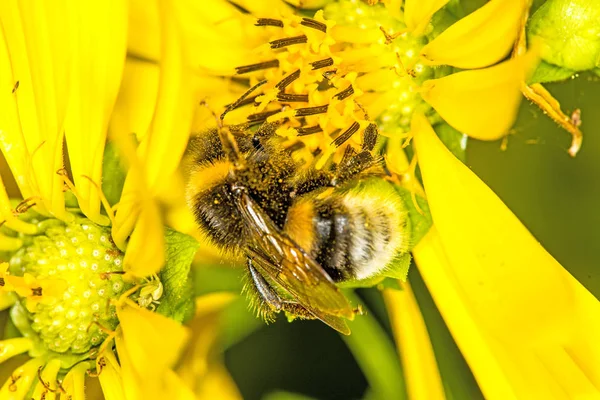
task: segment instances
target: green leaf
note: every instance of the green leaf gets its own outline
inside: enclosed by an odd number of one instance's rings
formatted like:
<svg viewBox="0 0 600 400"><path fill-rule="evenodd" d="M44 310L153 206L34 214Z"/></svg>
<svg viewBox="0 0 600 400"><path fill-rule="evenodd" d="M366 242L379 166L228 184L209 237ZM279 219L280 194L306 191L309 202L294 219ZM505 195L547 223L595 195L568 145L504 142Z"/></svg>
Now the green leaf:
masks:
<svg viewBox="0 0 600 400"><path fill-rule="evenodd" d="M460 160L464 163L466 159L467 136L454 128L445 122L434 125L434 129L440 139L451 152Z"/></svg>
<svg viewBox="0 0 600 400"><path fill-rule="evenodd" d="M581 71L597 67L600 56L600 2L596 0L548 0L533 14L528 23L527 33L528 37L528 43L540 43L542 59L547 62L570 70Z"/></svg>
<svg viewBox="0 0 600 400"><path fill-rule="evenodd" d="M195 296L199 296L212 293L225 291L229 292L238 293L242 291L244 284L244 278L246 274L245 270L245 266L239 265L230 266L224 265L196 265L194 269L194 292Z"/></svg>
<svg viewBox="0 0 600 400"><path fill-rule="evenodd" d="M102 183L102 190L108 201L112 205L116 204L120 199L124 184L126 175L126 172L122 165L118 151L115 145L111 142L107 142L105 148L103 160L102 173L103 178Z"/></svg>
<svg viewBox="0 0 600 400"><path fill-rule="evenodd" d="M395 347L389 336L371 313L367 309L365 314L356 317L353 321L348 322L352 335L340 335L347 345L364 374L376 399L395 399L399 400L407 398L404 378L399 358ZM353 304L360 303L359 298L350 291L345 294Z"/></svg>
<svg viewBox="0 0 600 400"><path fill-rule="evenodd" d="M171 229L166 228L165 232L166 252L166 264L158 275L163 285L163 295L160 299L160 303L156 311L161 314L180 322L184 322L190 319L194 314L194 293L190 268L191 263L198 248L198 244L196 240L190 236L183 234Z"/></svg>
<svg viewBox="0 0 600 400"><path fill-rule="evenodd" d="M551 64L544 61L541 61L531 78L527 82L528 84L541 83L561 81L567 79L571 78L576 72L576 71Z"/></svg>
<svg viewBox="0 0 600 400"><path fill-rule="evenodd" d="M420 196L416 195L414 197L421 211L421 212L416 208L411 191L400 186L395 185L395 188L402 198L405 204L406 210L408 211L411 231L411 243L410 250L414 247L429 230L432 225L432 218L426 200Z"/></svg>
<svg viewBox="0 0 600 400"><path fill-rule="evenodd" d="M276 391L268 393L262 397L262 400L315 400L314 398L301 394L291 392L281 391Z"/></svg>

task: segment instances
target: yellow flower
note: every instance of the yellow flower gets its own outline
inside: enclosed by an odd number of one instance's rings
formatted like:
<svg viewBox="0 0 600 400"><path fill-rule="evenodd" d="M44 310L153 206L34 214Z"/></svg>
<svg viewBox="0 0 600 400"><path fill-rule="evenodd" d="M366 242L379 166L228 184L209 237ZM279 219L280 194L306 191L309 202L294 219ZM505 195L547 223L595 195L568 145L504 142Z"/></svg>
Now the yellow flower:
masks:
<svg viewBox="0 0 600 400"><path fill-rule="evenodd" d="M186 24L191 52L197 57L199 83L210 106L228 111L227 124L283 121L278 133L297 149L294 156L319 168L332 159L339 160L348 145L358 150L362 143L361 134L376 120L380 134L388 138L386 159L392 173L409 172L414 192L420 192L399 139L415 136L415 150L423 173L424 191L431 206L434 227L413 251L419 270L486 398L526 398L597 397L598 377L594 367L598 362L599 347L594 343L598 302L541 247L500 200L441 144L430 127L441 120L475 139L494 140L506 135L515 118L525 79L535 60L533 55L522 55L503 62L519 38L529 1L510 2L493 0L439 33L431 19L448 1L424 0L385 1L385 6L356 1L318 2L321 9L311 18L299 16L282 1L236 1L245 12L227 2L213 0L192 10L209 9L196 25ZM424 322L407 283L401 294L388 291L385 295L404 363L410 398L446 398ZM211 118L207 112L197 124L204 127ZM229 81L218 80L221 76L236 77ZM238 85L240 78L246 78L247 86ZM448 66L467 70L456 72Z"/></svg>
<svg viewBox="0 0 600 400"><path fill-rule="evenodd" d="M162 291L151 293L152 299L146 299L148 285L156 285L156 274L165 263L165 235L156 198L157 183L168 178L176 169L187 141L193 105L189 98L183 50L178 45L179 29L169 2L160 0L160 65L156 64L151 79L145 80L152 94L139 104L131 104L131 93L127 89L135 61L126 58L128 46L128 24L137 17L129 12L126 2L114 0L91 4L72 1L23 2L10 0L0 4L0 146L24 200L14 208L0 181L1 250L11 252L10 264L0 266L2 308L11 307L11 319L23 337L0 341L0 362L26 351L33 358L15 370L0 391L0 399L85 398L84 383L86 376L98 376L106 399L179 398L186 390L172 368L189 333L180 323L152 311ZM102 176L107 135L123 155L128 168L121 197L109 202L103 194ZM131 123L139 115L146 117L132 129ZM129 136L134 131L136 142Z"/></svg>

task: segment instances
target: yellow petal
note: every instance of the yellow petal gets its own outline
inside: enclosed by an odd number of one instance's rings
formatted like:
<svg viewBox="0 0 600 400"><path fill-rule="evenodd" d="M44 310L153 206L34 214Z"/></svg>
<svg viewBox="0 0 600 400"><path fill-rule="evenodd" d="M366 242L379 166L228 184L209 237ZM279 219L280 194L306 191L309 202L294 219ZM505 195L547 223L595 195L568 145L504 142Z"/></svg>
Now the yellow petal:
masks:
<svg viewBox="0 0 600 400"><path fill-rule="evenodd" d="M118 0L109 0L96 3L90 2L81 2L70 11L76 22L77 30L70 36L72 53L71 87L69 104L65 121L65 131L71 169L78 196L79 206L86 216L94 222L104 225L110 224L108 218L100 213L100 195L102 164L102 159L108 124L120 84L126 50L127 16L126 2Z"/></svg>
<svg viewBox="0 0 600 400"><path fill-rule="evenodd" d="M158 92L159 76L159 68L158 64L151 63L136 59L128 58L125 64L123 75L123 79L111 119L110 124L110 130L115 134L126 135L135 134L136 138L138 142L142 141L148 132L152 119L153 112L156 106L156 101Z"/></svg>
<svg viewBox="0 0 600 400"><path fill-rule="evenodd" d="M74 34L72 22L69 17L69 0L52 1L24 1L9 0L0 2L0 19L10 60L13 80L20 83L14 94L18 110L21 132L16 131L14 123L8 129L18 147L26 145L26 167L25 176L34 176L28 184L36 186L31 193L39 197L38 208L43 212L47 210L59 218L67 218L64 207L63 181L56 171L63 167L62 143L63 139L63 123L67 105L70 79L67 66L70 55L70 48L63 43L69 43L69 36Z"/></svg>
<svg viewBox="0 0 600 400"><path fill-rule="evenodd" d="M151 195L162 179L170 179L175 172L186 146L192 121L193 98L190 69L185 60L182 40L174 5L167 1L160 1L161 57L157 101L155 110L148 134L144 136L138 148L137 152L143 167L142 171L133 164L129 172L142 176L126 180L123 192L123 198L118 207L113 233L119 232L114 238L117 246L122 247L126 238L131 232L123 229L126 221L131 220L132 210L140 210L140 217L133 235L138 237L138 247L139 251L147 235L153 235L152 243L162 243L162 238L158 239L157 225L161 224L157 208L148 198L141 202L143 209L138 209L140 202L138 193L142 187L147 187ZM153 262L151 266L145 266L139 260L129 265L137 265L147 271L155 272L162 264L162 255L157 259L146 257L142 259ZM127 135L129 132L118 132L117 135ZM161 250L160 246L153 252L157 254Z"/></svg>
<svg viewBox="0 0 600 400"><path fill-rule="evenodd" d="M501 60L508 54L514 43L519 32L520 20L525 10L528 0L516 0L512 1L500 0L491 0L480 8L457 22L448 28L423 48L421 54L430 65L449 65L461 68L482 68L493 64Z"/></svg>
<svg viewBox="0 0 600 400"><path fill-rule="evenodd" d="M408 395L409 399L445 399L445 394L429 335L419 308L411 288L408 283L398 282L402 285L402 290L385 289L383 294L402 362L405 367L404 374L406 381Z"/></svg>
<svg viewBox="0 0 600 400"><path fill-rule="evenodd" d="M0 391L0 400L9 400L22 399L26 398L27 393L29 393L32 383L38 381L37 373L39 368L43 366L46 361L40 358L35 358L28 361L18 368L14 370L11 376L19 376L20 378L16 381L14 381L10 378L6 380Z"/></svg>
<svg viewBox="0 0 600 400"><path fill-rule="evenodd" d="M29 338L17 338L7 339L0 342L0 363L1 363L14 356L25 352L31 349L33 345L32 341Z"/></svg>
<svg viewBox="0 0 600 400"><path fill-rule="evenodd" d="M186 328L173 320L153 312L126 304L117 310L118 317L122 331L123 347L119 349L119 354L124 351L128 354L133 364L133 368L145 379L157 379L167 370L171 368L179 357L181 350L187 339L189 334Z"/></svg>
<svg viewBox="0 0 600 400"><path fill-rule="evenodd" d="M91 366L89 362L83 362L78 364L77 364L72 368L68 372L63 381L62 385L71 400L85 400L85 387L84 387L86 372Z"/></svg>
<svg viewBox="0 0 600 400"><path fill-rule="evenodd" d="M474 138L484 140L496 140L507 134L516 117L521 98L520 87L532 62L533 55L529 54L522 57L516 58L486 69L459 72L439 79L425 81L422 87L422 96L440 115L444 120L458 130Z"/></svg>
<svg viewBox="0 0 600 400"><path fill-rule="evenodd" d="M486 398L493 399L526 398L595 398L599 396L600 376L597 366L600 362L600 349L597 338L600 333L600 303L548 253L501 201L480 179L449 152L437 137L423 115L416 115L413 121L414 140L435 228L415 247L414 254L421 273L454 338L470 366Z"/></svg>
<svg viewBox="0 0 600 400"><path fill-rule="evenodd" d="M43 370L40 374L41 379L44 383L40 382L39 379L32 394L31 399L41 399L43 394L45 393L45 399L52 400L56 399L56 394L58 387L57 376L60 369L61 361L57 359L51 359L46 365ZM47 387L51 389L49 391Z"/></svg>
<svg viewBox="0 0 600 400"><path fill-rule="evenodd" d="M112 351L106 351L101 357L105 358L106 363L98 377L105 400L124 400L126 399L121 376L121 369Z"/></svg>
<svg viewBox="0 0 600 400"><path fill-rule="evenodd" d="M406 0L404 8L404 19L407 26L413 34L418 35L422 33L429 23L430 20L434 13L444 6L449 0Z"/></svg>
<svg viewBox="0 0 600 400"><path fill-rule="evenodd" d="M142 209L128 243L123 262L124 268L128 275L140 278L148 276L158 272L164 264L166 252L164 238L164 230L158 206L152 199L147 199L141 205Z"/></svg>

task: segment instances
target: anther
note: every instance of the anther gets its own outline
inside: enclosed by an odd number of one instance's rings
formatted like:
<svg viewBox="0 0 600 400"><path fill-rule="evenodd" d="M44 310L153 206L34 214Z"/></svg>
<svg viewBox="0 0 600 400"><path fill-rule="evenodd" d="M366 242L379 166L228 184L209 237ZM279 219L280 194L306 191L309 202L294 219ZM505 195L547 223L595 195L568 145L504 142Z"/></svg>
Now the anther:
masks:
<svg viewBox="0 0 600 400"><path fill-rule="evenodd" d="M316 70L327 67L333 65L334 61L331 57L325 59L316 61L309 64L312 66L312 70Z"/></svg>
<svg viewBox="0 0 600 400"><path fill-rule="evenodd" d="M300 117L312 115L319 114L327 112L328 108L328 104L325 105L312 107L300 108L299 108L295 110L295 115L296 117Z"/></svg>
<svg viewBox="0 0 600 400"><path fill-rule="evenodd" d="M337 73L337 69L333 69L333 70L326 71L322 73L323 78L327 79L325 80L329 80Z"/></svg>
<svg viewBox="0 0 600 400"><path fill-rule="evenodd" d="M42 296L42 288L40 287L36 287L38 288L33 288L31 289L32 293L32 296Z"/></svg>
<svg viewBox="0 0 600 400"><path fill-rule="evenodd" d="M282 27L284 26L283 21L277 19L265 18L259 18L255 24L255 26L267 26Z"/></svg>
<svg viewBox="0 0 600 400"><path fill-rule="evenodd" d="M296 128L296 130L298 134L298 136L305 136L323 131L319 124L314 126L306 127L302 127Z"/></svg>
<svg viewBox="0 0 600 400"><path fill-rule="evenodd" d="M17 90L19 87L20 83L21 82L17 80L14 85L12 90L12 94L14 94Z"/></svg>
<svg viewBox="0 0 600 400"><path fill-rule="evenodd" d="M302 44L307 43L307 36L305 35L302 35L298 36L279 39L269 42L270 44L271 49L277 49L297 44Z"/></svg>
<svg viewBox="0 0 600 400"><path fill-rule="evenodd" d="M297 70L293 72L284 78L275 85L275 87L281 91L282 91L293 82L300 77L300 71L298 68Z"/></svg>
<svg viewBox="0 0 600 400"><path fill-rule="evenodd" d="M103 369L106 365L106 361L105 357L99 357L97 361L97 367L98 367L96 372L93 372L90 370L85 371L87 372L88 376L93 377L97 377L101 374Z"/></svg>
<svg viewBox="0 0 600 400"><path fill-rule="evenodd" d="M38 197L31 197L26 199L25 199L18 204L15 208L14 212L15 216L26 212L31 208L36 205L36 203L32 201Z"/></svg>
<svg viewBox="0 0 600 400"><path fill-rule="evenodd" d="M308 94L292 94L280 92L277 96L277 100L281 102L308 102L309 99Z"/></svg>
<svg viewBox="0 0 600 400"><path fill-rule="evenodd" d="M327 30L327 26L324 23L308 18L305 17L300 24L304 26L324 32L328 31Z"/></svg>
<svg viewBox="0 0 600 400"><path fill-rule="evenodd" d="M279 68L279 60L275 59L276 60L272 60L263 62L244 66L235 67L236 74L243 74L260 70L272 68Z"/></svg>
<svg viewBox="0 0 600 400"><path fill-rule="evenodd" d="M17 382L21 377L21 375L16 375L18 376L11 375L10 380L11 381L8 387L9 391L14 392L18 391L16 390L18 389L16 384Z"/></svg>
<svg viewBox="0 0 600 400"><path fill-rule="evenodd" d="M108 280L113 275L123 275L127 272L123 271L112 271L108 272L104 272L100 273L100 279L103 280Z"/></svg>
<svg viewBox="0 0 600 400"><path fill-rule="evenodd" d="M251 93L258 88L268 82L266 81L268 80L262 80L250 88L237 100L233 103L227 106L223 113L221 115L219 120L223 121L226 114L240 106L242 102L246 100Z"/></svg>
<svg viewBox="0 0 600 400"><path fill-rule="evenodd" d="M265 121L269 116L274 115L280 112L281 110L282 109L278 109L276 110L263 112L249 115L247 118L248 122L254 123L259 122Z"/></svg>
<svg viewBox="0 0 600 400"><path fill-rule="evenodd" d="M331 143L337 147L339 147L340 146L350 138L353 134L357 132L360 126L358 122L355 121L352 125Z"/></svg>
<svg viewBox="0 0 600 400"><path fill-rule="evenodd" d="M5 285L5 279L2 277L0 277L0 287L6 286Z"/></svg>
<svg viewBox="0 0 600 400"><path fill-rule="evenodd" d="M352 85L349 85L348 88L347 88L333 96L333 98L336 98L341 101L342 100L350 96L354 93L354 90Z"/></svg>

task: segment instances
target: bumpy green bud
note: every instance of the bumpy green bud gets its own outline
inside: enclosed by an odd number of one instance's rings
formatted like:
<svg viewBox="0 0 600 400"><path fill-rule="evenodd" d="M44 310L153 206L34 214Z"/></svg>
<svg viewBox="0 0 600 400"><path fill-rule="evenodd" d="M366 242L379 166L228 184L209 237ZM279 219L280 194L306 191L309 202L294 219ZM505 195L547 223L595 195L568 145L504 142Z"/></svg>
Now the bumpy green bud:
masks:
<svg viewBox="0 0 600 400"><path fill-rule="evenodd" d="M102 330L113 330L118 324L115 308L111 301L118 298L129 286L121 278L123 255L110 240L110 229L95 225L88 220L83 218L67 224L57 220L46 220L40 223L44 233L31 238L29 243L14 254L10 261L10 273L15 276L23 276L29 274L41 281L48 279L64 281L67 287L62 296L48 303L40 302L28 311L22 307L29 323L25 328L18 326L19 329L35 332L43 345L49 350L59 353L81 354L101 344L107 334Z"/></svg>
<svg viewBox="0 0 600 400"><path fill-rule="evenodd" d="M590 69L600 66L600 0L548 0L534 13L528 24L528 40L530 44L538 41L541 45L541 56L544 61L570 70L581 71Z"/></svg>

